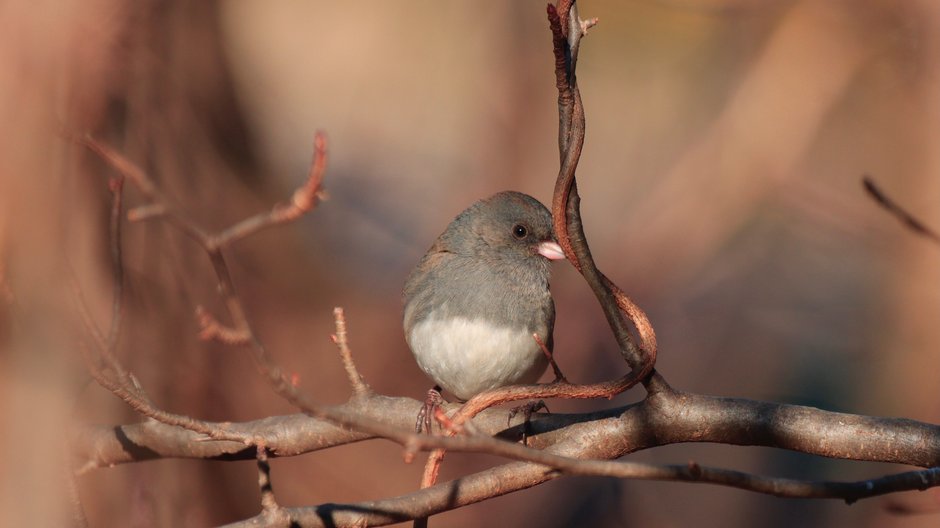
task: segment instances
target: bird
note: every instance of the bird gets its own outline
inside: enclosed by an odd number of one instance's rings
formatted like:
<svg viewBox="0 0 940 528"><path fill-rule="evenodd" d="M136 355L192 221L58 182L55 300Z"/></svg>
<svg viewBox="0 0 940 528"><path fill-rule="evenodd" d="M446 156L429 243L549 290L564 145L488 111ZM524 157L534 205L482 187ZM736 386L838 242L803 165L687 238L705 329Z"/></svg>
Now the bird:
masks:
<svg viewBox="0 0 940 528"><path fill-rule="evenodd" d="M549 284L551 261L565 259L564 253L553 235L551 215L542 203L527 194L513 191L504 191L476 202L456 216L417 264L406 280L403 291L403 323L405 338L419 367L435 384L415 427L419 433L424 423L430 431L430 407L441 402L441 387L463 402L484 391L510 385L535 383L546 369L552 348L555 310Z"/></svg>

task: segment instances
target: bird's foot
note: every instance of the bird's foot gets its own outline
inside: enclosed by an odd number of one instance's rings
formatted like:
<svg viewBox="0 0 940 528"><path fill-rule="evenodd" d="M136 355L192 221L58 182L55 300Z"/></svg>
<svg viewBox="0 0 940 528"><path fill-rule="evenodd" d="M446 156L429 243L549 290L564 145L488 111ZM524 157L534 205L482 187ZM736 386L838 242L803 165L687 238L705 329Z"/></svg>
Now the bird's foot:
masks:
<svg viewBox="0 0 940 528"><path fill-rule="evenodd" d="M532 415L543 409L550 414L550 411L544 400L539 400L537 401L532 401L522 405L510 409L507 421L507 425L509 425L511 421L517 414L522 413L523 417L524 417L522 427L522 441L523 445L526 445L529 432L529 428Z"/></svg>
<svg viewBox="0 0 940 528"><path fill-rule="evenodd" d="M429 435L432 433L432 421L441 411L440 407L444 402L441 392L441 386L434 386L432 389L428 390L425 401L418 413L414 431L419 434L425 429Z"/></svg>

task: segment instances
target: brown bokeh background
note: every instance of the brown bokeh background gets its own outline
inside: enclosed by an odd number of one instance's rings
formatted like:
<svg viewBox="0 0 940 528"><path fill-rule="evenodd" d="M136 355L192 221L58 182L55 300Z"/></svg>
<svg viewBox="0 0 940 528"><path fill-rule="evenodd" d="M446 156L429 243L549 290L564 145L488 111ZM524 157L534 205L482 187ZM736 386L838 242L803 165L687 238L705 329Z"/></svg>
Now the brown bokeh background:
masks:
<svg viewBox="0 0 940 528"><path fill-rule="evenodd" d="M317 2L41 0L0 4L0 294L0 448L7 456L0 491L2 525L59 525L69 516L62 441L70 423L129 423L140 417L85 377L76 299L84 298L102 328L108 323L112 285L107 248L108 170L99 160L59 139L58 130L92 131L145 168L174 201L208 226L222 227L284 198L305 176L315 129L329 134L328 201L302 221L246 239L227 255L258 334L311 396L338 403L349 394L330 335L332 306L345 306L355 358L368 382L381 393L421 398L429 383L410 358L400 330L400 287L410 268L451 218L474 200L504 189L520 189L548 203L557 169L557 120L550 40L542 2ZM587 234L600 267L647 309L661 339L659 369L676 388L712 394L806 404L842 411L940 421L940 249L907 231L863 194L860 177L869 173L892 196L936 229L940 224L940 6L932 1L646 0L614 3L583 0L581 14L602 19L583 44L578 71L589 127L579 174ZM246 420L295 411L271 393L243 351L197 340L193 309L199 303L222 315L209 262L191 241L157 221L125 226L126 302L118 353L161 407L209 420ZM938 514L899 516L886 511L889 503L938 510L934 491L846 505L838 502L783 500L703 485L569 478L436 517L437 526L934 526ZM93 471L76 480L91 526L205 526L246 518L260 510L254 463L166 460ZM285 506L364 500L408 493L419 483L421 464L403 465L400 448L386 441L373 441L273 462L274 491ZM557 359L571 380L594 382L624 370L592 294L570 266L558 263L553 281L558 317L555 334ZM775 475L819 479L862 479L902 468L836 461L760 448L681 444L634 454L629 459L668 463L697 462ZM441 477L448 479L500 462L492 457L450 454ZM614 406L642 397L636 389L610 402L549 402L555 413ZM142 203L128 188L128 204Z"/></svg>

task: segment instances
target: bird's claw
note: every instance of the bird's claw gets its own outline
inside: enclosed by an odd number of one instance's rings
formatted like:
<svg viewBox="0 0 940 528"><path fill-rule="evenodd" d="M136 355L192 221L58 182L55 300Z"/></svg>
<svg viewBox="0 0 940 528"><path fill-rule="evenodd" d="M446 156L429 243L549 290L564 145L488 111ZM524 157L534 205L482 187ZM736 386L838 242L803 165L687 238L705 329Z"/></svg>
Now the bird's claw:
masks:
<svg viewBox="0 0 940 528"><path fill-rule="evenodd" d="M522 413L523 417L522 432L522 441L523 445L526 445L529 431L530 420L532 415L543 409L549 413L551 412L544 400L537 400L510 409L507 421L507 427L511 422L512 420L517 414Z"/></svg>
<svg viewBox="0 0 940 528"><path fill-rule="evenodd" d="M422 431L426 430L428 434L432 434L432 422L436 412L444 402L441 392L441 389L438 385L428 390L425 401L418 413L415 426L415 433L419 435Z"/></svg>

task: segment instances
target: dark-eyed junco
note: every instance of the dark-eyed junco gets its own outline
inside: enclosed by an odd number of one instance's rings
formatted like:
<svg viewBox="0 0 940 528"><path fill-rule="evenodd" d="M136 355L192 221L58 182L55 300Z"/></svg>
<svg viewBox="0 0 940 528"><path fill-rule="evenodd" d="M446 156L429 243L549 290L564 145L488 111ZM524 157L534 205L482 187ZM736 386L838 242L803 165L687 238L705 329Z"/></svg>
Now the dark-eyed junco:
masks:
<svg viewBox="0 0 940 528"><path fill-rule="evenodd" d="M555 310L549 287L550 261L565 258L560 246L554 241L550 213L540 202L524 193L506 191L475 203L456 217L434 243L409 276L404 288L404 328L406 339L421 369L438 385L464 401L483 391L512 384L535 383L549 362L533 335L537 335L551 350Z"/></svg>

